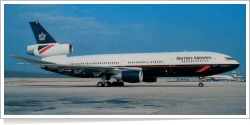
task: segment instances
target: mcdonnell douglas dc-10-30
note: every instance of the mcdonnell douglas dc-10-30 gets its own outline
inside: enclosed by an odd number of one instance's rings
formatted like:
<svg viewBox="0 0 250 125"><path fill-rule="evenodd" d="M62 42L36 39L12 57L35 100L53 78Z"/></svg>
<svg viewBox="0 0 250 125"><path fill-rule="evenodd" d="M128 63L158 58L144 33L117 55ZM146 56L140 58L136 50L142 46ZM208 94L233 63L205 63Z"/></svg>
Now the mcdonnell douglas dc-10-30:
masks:
<svg viewBox="0 0 250 125"><path fill-rule="evenodd" d="M27 46L27 54L42 57L42 59L40 60L17 56L10 56L10 57L28 62L30 64L36 65L45 70L57 73L77 77L86 78L90 78L97 77L102 79L97 83L97 87L124 86L124 82L132 83L145 82L156 82L158 77L179 77L186 76L190 77L195 76L200 78L200 79L206 76L218 74L230 71L235 69L239 67L239 63L231 57L227 55L219 53L211 52L173 52L151 53L140 53L118 54L108 54L92 55L76 56L68 57L67 55L73 52L73 46L70 44L59 44L43 27L40 22L30 22L30 25L35 37L37 44ZM200 80L198 86L202 87L204 85ZM111 78L116 79L111 84L110 80Z"/></svg>

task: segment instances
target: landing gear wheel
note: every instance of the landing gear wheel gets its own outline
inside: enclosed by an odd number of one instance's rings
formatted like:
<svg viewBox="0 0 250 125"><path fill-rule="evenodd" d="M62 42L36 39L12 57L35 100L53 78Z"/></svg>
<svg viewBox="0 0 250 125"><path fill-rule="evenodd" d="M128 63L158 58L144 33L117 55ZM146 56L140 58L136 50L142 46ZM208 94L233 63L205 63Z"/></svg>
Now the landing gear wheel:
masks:
<svg viewBox="0 0 250 125"><path fill-rule="evenodd" d="M110 87L111 86L111 82L105 82L104 85L104 87Z"/></svg>
<svg viewBox="0 0 250 125"><path fill-rule="evenodd" d="M113 86L117 86L117 82L112 82L111 86L112 85Z"/></svg>
<svg viewBox="0 0 250 125"><path fill-rule="evenodd" d="M119 82L119 86L124 86L124 83L123 82Z"/></svg>
<svg viewBox="0 0 250 125"><path fill-rule="evenodd" d="M102 82L98 82L97 85L97 87L103 87L104 86Z"/></svg>
<svg viewBox="0 0 250 125"><path fill-rule="evenodd" d="M204 84L203 83L199 83L199 87L203 87Z"/></svg>

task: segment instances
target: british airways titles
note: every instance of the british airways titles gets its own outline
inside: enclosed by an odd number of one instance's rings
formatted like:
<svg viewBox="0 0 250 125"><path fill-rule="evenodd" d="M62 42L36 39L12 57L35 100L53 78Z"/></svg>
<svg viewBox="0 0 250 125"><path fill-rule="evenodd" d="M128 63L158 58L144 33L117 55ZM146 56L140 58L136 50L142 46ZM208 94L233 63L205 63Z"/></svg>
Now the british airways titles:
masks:
<svg viewBox="0 0 250 125"><path fill-rule="evenodd" d="M186 57L181 57L177 56L176 59L177 60L210 60L213 58L210 56L200 56Z"/></svg>

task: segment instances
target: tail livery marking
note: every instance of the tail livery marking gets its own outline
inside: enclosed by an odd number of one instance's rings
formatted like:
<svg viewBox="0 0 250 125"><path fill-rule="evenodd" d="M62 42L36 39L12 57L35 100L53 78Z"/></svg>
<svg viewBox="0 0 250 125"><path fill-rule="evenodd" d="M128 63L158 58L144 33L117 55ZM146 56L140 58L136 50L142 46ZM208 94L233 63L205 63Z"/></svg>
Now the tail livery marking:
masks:
<svg viewBox="0 0 250 125"><path fill-rule="evenodd" d="M199 72L203 72L211 67L212 66L204 66L204 67L200 69L197 71L195 72L201 73Z"/></svg>
<svg viewBox="0 0 250 125"><path fill-rule="evenodd" d="M46 37L46 33L45 35L42 31L40 35L39 33L38 36L40 41L44 41Z"/></svg>
<svg viewBox="0 0 250 125"><path fill-rule="evenodd" d="M39 22L30 22L30 25L34 35L37 42L37 44L44 44L57 43L56 41L48 32Z"/></svg>
<svg viewBox="0 0 250 125"><path fill-rule="evenodd" d="M55 45L50 45L48 46L42 46L44 47L40 49L42 50L39 51L39 54L42 54L49 49Z"/></svg>

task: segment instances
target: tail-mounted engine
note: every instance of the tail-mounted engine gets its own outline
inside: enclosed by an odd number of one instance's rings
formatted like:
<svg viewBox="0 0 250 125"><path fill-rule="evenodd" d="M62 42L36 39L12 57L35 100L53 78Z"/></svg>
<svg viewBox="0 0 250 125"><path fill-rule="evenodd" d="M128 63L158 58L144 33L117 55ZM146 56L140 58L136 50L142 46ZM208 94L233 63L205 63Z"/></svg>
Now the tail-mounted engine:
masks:
<svg viewBox="0 0 250 125"><path fill-rule="evenodd" d="M55 56L62 55L67 55L73 52L73 46L70 44L60 44L56 43L54 44L39 44L27 46L27 53L31 55L43 57Z"/></svg>

